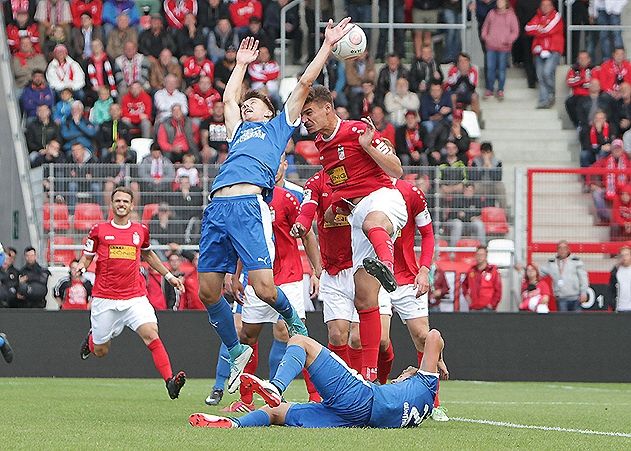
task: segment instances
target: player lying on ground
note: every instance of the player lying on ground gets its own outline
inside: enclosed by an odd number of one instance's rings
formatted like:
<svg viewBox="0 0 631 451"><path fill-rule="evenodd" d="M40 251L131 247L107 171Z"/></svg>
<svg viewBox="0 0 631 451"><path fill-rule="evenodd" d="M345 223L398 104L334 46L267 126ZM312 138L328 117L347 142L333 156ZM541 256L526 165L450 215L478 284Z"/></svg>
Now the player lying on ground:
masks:
<svg viewBox="0 0 631 451"><path fill-rule="evenodd" d="M409 367L390 385L376 385L366 381L354 371L348 368L339 357L309 337L295 336L290 339L285 355L272 382L263 381L252 375L246 374L241 375L242 384L251 384L254 391L263 397L268 406L239 418L229 418L197 413L189 417L190 424L196 427L229 428L280 425L311 428L356 427L395 428L417 426L431 414L438 381L438 363L441 358L444 342L439 331L434 329L427 334L424 356L419 369ZM301 371L303 367L307 368L313 382L323 399L322 403L286 403L281 394Z"/></svg>
<svg viewBox="0 0 631 451"><path fill-rule="evenodd" d="M7 339L6 334L0 332L0 352L7 363L11 363L13 359L14 355L13 349Z"/></svg>
<svg viewBox="0 0 631 451"><path fill-rule="evenodd" d="M283 318L292 334L307 334L307 330L282 290L275 286L272 268L274 256L270 211L266 204L271 200L277 170L289 139L300 122L300 112L311 86L323 68L335 43L351 30L350 18L346 18L335 27L331 21L326 28L324 43L313 60L308 66L288 99L282 112L275 118L275 107L268 97L258 91L250 91L241 97L241 89L248 65L258 58L258 42L251 38L244 39L237 53L237 60L224 92L225 120L229 143L229 153L213 183L211 190L212 200L204 212L201 231L199 265L199 298L207 307L210 322L228 349L231 361L231 373L228 383L228 392L235 392L240 382L239 376L252 355L252 348L240 343L233 323L231 310L222 293L226 274L235 274L238 259L249 274L249 281L257 297L274 308Z"/></svg>
<svg viewBox="0 0 631 451"><path fill-rule="evenodd" d="M176 398L185 382L185 373L181 371L174 376L172 372L169 356L158 334L158 326L155 312L147 297L146 283L140 271L141 257L156 271L162 275L171 285L180 291L184 290L183 283L166 269L158 257L150 248L149 230L145 225L131 222L130 218L134 207L134 199L132 191L123 187L118 187L112 193L113 220L94 225L90 231L84 248L84 252L76 269L79 273L85 271L97 255L95 284L92 292L91 329L81 347L81 358L85 360L92 354L98 357L103 357L109 354L111 339L119 335L126 325L138 334L151 352L155 366L166 383L167 391L172 400Z"/></svg>

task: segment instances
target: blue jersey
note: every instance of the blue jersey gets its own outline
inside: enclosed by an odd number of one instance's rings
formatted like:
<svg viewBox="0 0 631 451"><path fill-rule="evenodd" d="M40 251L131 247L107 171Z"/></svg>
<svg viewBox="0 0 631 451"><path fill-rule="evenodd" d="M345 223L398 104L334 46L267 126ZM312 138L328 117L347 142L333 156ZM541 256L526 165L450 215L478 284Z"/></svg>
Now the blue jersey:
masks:
<svg viewBox="0 0 631 451"><path fill-rule="evenodd" d="M211 195L220 188L242 183L247 183L263 188L262 196L267 203L271 200L277 171L280 163L280 158L285 149L289 139L300 122L299 117L294 124L290 123L285 109L279 115L267 122L242 122L233 133L232 138L229 142L229 151L227 159L221 166L212 186Z"/></svg>
<svg viewBox="0 0 631 451"><path fill-rule="evenodd" d="M290 181L286 180L284 180L283 187L284 188L294 194L298 200L300 204L302 204L304 197L304 188Z"/></svg>
<svg viewBox="0 0 631 451"><path fill-rule="evenodd" d="M379 386L373 385L373 395L372 412L370 417L369 426L380 428L396 428L417 426L431 414L438 383L438 374L418 371L415 375L400 383Z"/></svg>

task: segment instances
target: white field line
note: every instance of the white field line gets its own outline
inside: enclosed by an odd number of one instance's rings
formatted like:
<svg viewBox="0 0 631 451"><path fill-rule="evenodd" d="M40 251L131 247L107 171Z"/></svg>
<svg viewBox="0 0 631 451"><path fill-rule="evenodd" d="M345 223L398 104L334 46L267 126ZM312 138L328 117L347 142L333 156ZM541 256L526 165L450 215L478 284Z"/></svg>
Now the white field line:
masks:
<svg viewBox="0 0 631 451"><path fill-rule="evenodd" d="M543 426L528 425L506 422L477 419L450 417L450 420L468 423L482 424L487 425L520 429L524 429L548 431L573 433L586 435L609 436L627 438L631 438L631 433L613 432L609 432L589 430L568 428Z"/></svg>

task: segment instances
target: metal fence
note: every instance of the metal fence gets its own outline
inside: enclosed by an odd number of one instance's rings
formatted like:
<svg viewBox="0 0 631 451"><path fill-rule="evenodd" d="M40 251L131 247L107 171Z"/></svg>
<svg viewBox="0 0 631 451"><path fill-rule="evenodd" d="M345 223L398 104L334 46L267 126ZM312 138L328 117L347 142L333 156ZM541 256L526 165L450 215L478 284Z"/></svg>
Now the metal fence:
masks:
<svg viewBox="0 0 631 451"><path fill-rule="evenodd" d="M173 242L192 248L198 245L202 212L207 203L211 184L218 170L217 165L199 165L194 167L198 181L188 190L189 182L175 176L160 178L142 177L143 171L139 165L82 164L50 164L44 167L41 180L41 230L46 241L46 259L50 265L65 264L77 256L83 240L93 224L111 217L109 197L113 188L120 185L130 187L137 197L134 219L148 225L155 245L160 249ZM458 165L458 167L406 167L404 178L424 191L434 221L438 244L442 251L441 261L453 261L470 258L477 244L483 244L492 238L512 238L512 221L500 173ZM303 166L291 165L287 173L288 178L301 185L320 168L316 166Z"/></svg>

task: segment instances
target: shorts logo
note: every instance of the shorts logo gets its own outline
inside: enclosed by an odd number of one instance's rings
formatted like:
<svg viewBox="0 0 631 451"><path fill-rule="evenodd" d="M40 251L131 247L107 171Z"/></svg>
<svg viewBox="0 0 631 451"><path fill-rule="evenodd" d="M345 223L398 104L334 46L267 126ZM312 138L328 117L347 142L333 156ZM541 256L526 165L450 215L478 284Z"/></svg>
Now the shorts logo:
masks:
<svg viewBox="0 0 631 451"><path fill-rule="evenodd" d="M133 244L137 246L138 245L140 244L140 235L136 232L134 232L132 236L132 240Z"/></svg>
<svg viewBox="0 0 631 451"><path fill-rule="evenodd" d="M339 166L327 171L327 172L330 177L332 185L338 185L343 183L348 180L348 176L345 170L345 166Z"/></svg>
<svg viewBox="0 0 631 451"><path fill-rule="evenodd" d="M133 246L125 245L110 245L109 248L109 258L113 259L117 259L136 260L136 256L137 248Z"/></svg>
<svg viewBox="0 0 631 451"><path fill-rule="evenodd" d="M429 415L429 406L425 405L424 414L421 416L419 410L414 406L410 407L410 403L406 402L404 404L404 409L402 417L401 427L416 426L420 425L425 418Z"/></svg>
<svg viewBox="0 0 631 451"><path fill-rule="evenodd" d="M269 257L265 257L265 258L260 257L256 259L258 260L256 261L264 263L265 265L269 265Z"/></svg>
<svg viewBox="0 0 631 451"><path fill-rule="evenodd" d="M339 160L344 160L345 158L345 151L343 146L339 145L338 145L337 149L338 155Z"/></svg>

